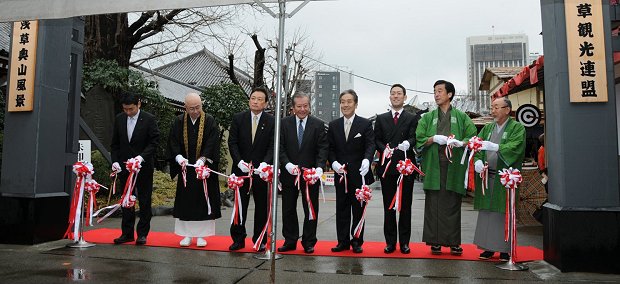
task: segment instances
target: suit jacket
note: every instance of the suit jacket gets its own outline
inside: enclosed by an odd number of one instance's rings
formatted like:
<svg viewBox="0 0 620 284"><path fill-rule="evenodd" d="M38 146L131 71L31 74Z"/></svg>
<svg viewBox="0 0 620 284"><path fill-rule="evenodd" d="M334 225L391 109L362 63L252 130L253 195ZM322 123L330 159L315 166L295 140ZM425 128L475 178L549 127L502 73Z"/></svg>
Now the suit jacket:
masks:
<svg viewBox="0 0 620 284"><path fill-rule="evenodd" d="M371 121L365 118L356 115L351 125L348 139L345 139L344 124L344 118L342 117L334 120L329 123L328 135L329 147L329 153L328 157L330 162L338 161L342 165L346 165L347 175L349 182L353 181L357 184L361 184L361 178L359 170L363 159L367 159L372 162L375 151L375 136L373 130ZM369 172L365 178L366 185L370 185L374 180L373 175Z"/></svg>
<svg viewBox="0 0 620 284"><path fill-rule="evenodd" d="M325 124L317 118L310 116L307 117L307 121L304 130L301 147L298 145L297 132L297 117L294 115L284 118L281 122L280 145L280 157L282 168L280 175L283 184L288 183L292 185L295 177L289 174L284 166L289 162L300 167L300 171L304 168L324 167L326 163L328 154L328 143L326 137Z"/></svg>
<svg viewBox="0 0 620 284"><path fill-rule="evenodd" d="M143 170L148 169L153 170L156 151L159 143L160 133L154 116L141 109L132 135L132 140L129 141L127 133L127 115L123 112L118 114L115 120L111 148L111 156L113 162L117 162L122 166L125 161L139 155L144 159L142 166Z"/></svg>
<svg viewBox="0 0 620 284"><path fill-rule="evenodd" d="M416 144L415 133L419 119L419 115L414 115L404 110L399 116L398 123L394 125L393 117L391 111L378 115L375 122L375 139L376 149L379 153L380 160L387 144L392 148L396 148L400 143L406 140L410 143L410 148L407 152L407 157L415 163L415 158L413 150ZM404 155L403 151L395 150L392 156L392 162L385 175L397 175L399 174L396 168L397 162L404 159ZM380 165L377 169L377 175L382 176L384 172L387 161L386 161L384 166Z"/></svg>
<svg viewBox="0 0 620 284"><path fill-rule="evenodd" d="M265 162L271 165L273 161L274 131L275 118L271 115L263 112L259 120L255 136L254 142L252 142L252 124L251 111L248 110L234 115L229 132L228 145L233 162L231 171L237 175L247 175L241 171L237 165L241 159L248 163L252 163L254 167L258 167L261 162Z"/></svg>

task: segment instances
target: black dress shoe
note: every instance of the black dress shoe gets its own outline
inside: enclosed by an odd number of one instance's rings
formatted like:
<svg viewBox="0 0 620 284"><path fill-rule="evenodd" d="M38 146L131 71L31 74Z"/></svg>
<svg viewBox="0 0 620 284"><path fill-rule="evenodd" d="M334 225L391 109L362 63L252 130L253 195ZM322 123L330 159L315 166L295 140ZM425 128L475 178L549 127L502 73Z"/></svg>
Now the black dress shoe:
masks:
<svg viewBox="0 0 620 284"><path fill-rule="evenodd" d="M229 250L234 251L239 250L245 247L245 244L244 243L240 243L234 242L233 244L229 246Z"/></svg>
<svg viewBox="0 0 620 284"><path fill-rule="evenodd" d="M310 247L305 247L304 250L305 253L309 254L314 253L314 246L308 246Z"/></svg>
<svg viewBox="0 0 620 284"><path fill-rule="evenodd" d="M458 256L462 255L463 251L462 247L460 246L453 246L451 247L450 248L450 253L453 255Z"/></svg>
<svg viewBox="0 0 620 284"><path fill-rule="evenodd" d="M499 259L501 260L499 261L509 261L510 257L508 253L500 253Z"/></svg>
<svg viewBox="0 0 620 284"><path fill-rule="evenodd" d="M136 241L136 245L145 245L147 241L146 237L145 236L142 236L138 237Z"/></svg>
<svg viewBox="0 0 620 284"><path fill-rule="evenodd" d="M491 258L492 256L493 258L494 252L492 251L486 251L482 252L479 256L479 259L486 260Z"/></svg>
<svg viewBox="0 0 620 284"><path fill-rule="evenodd" d="M349 245L345 245L340 243L335 247L331 248L331 251L334 252L340 252L345 250L349 250Z"/></svg>
<svg viewBox="0 0 620 284"><path fill-rule="evenodd" d="M120 244L134 241L134 239L135 238L123 235L122 235L118 238L114 239L114 244Z"/></svg>
<svg viewBox="0 0 620 284"><path fill-rule="evenodd" d="M384 253L388 254L394 252L396 248L395 249L395 245L387 245L384 249Z"/></svg>
<svg viewBox="0 0 620 284"><path fill-rule="evenodd" d="M256 251L259 252L264 252L266 249L266 245L264 244L262 244L258 247L260 248Z"/></svg>
<svg viewBox="0 0 620 284"><path fill-rule="evenodd" d="M401 243L400 248L401 253L405 254L409 254L410 253L410 249L408 244L402 244Z"/></svg>
<svg viewBox="0 0 620 284"><path fill-rule="evenodd" d="M354 253L362 253L363 251L362 247L360 246L354 246L352 249Z"/></svg>
<svg viewBox="0 0 620 284"><path fill-rule="evenodd" d="M442 246L436 245L432 246L431 247L431 254L436 255L440 255L442 254L441 247Z"/></svg>
<svg viewBox="0 0 620 284"><path fill-rule="evenodd" d="M282 246L277 249L279 253L280 252L285 252L289 251L296 250L296 246L294 245L286 245L286 244Z"/></svg>

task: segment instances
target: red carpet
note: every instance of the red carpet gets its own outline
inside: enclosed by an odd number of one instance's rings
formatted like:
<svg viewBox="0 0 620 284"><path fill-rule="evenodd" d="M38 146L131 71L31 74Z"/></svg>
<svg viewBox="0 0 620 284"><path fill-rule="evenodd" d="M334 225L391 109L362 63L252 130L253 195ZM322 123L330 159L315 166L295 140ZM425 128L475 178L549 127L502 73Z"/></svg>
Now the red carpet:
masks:
<svg viewBox="0 0 620 284"><path fill-rule="evenodd" d="M365 242L363 246L364 252L360 254L356 254L351 251L333 253L330 249L336 245L336 241L319 241L315 247L315 252L310 255L319 256L350 257L393 258L414 258L437 259L468 260L479 260L478 257L482 251L472 244L463 244L462 247L464 251L462 256L450 256L448 248L443 248L443 254L439 255L431 255L429 247L422 243L411 243L411 254L403 254L397 249L394 253L386 254L383 251L386 243L369 241ZM180 248L179 243L182 237L178 236L171 232L150 232L147 241L147 246L161 247ZM120 229L97 229L85 232L84 239L89 242L104 244L112 244L114 239L120 236ZM207 238L208 245L202 249L195 246L195 239L190 247L183 247L183 248L212 251L229 251L228 248L232 242L229 236L212 236ZM539 260L543 260L543 251L532 246L524 247L520 246L518 249L517 261L521 262ZM246 248L236 251L243 253L253 253L251 238L246 238ZM306 255L303 250L299 242L296 251L286 252L280 254ZM489 261L498 261L498 254L497 254ZM276 245L280 246L284 240L278 240Z"/></svg>

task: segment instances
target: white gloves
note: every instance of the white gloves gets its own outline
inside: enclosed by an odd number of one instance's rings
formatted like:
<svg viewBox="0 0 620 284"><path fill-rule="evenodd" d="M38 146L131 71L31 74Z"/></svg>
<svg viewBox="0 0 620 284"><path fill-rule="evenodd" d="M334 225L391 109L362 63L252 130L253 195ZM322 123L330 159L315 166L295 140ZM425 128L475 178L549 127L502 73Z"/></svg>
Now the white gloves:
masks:
<svg viewBox="0 0 620 284"><path fill-rule="evenodd" d="M369 166L370 164L368 159L363 159L361 164L360 171L360 175L363 177L367 174L369 170Z"/></svg>
<svg viewBox="0 0 620 284"><path fill-rule="evenodd" d="M299 169L298 166L293 164L289 162L285 166L286 170L292 175L297 175L299 173Z"/></svg>
<svg viewBox="0 0 620 284"><path fill-rule="evenodd" d="M448 138L447 141L447 145L453 147L463 147L463 145L464 145L462 141L452 138Z"/></svg>
<svg viewBox="0 0 620 284"><path fill-rule="evenodd" d="M406 151L410 148L410 143L406 140L401 143L399 144L398 145L397 147L399 150Z"/></svg>
<svg viewBox="0 0 620 284"><path fill-rule="evenodd" d="M142 162L143 164L144 160L140 155L137 156L133 159L136 159L140 161L141 164Z"/></svg>
<svg viewBox="0 0 620 284"><path fill-rule="evenodd" d="M250 169L249 168L248 162L247 164L244 160L240 160L237 166L241 171L245 173L249 173Z"/></svg>
<svg viewBox="0 0 620 284"><path fill-rule="evenodd" d="M447 144L448 140L448 137L444 135L434 135L433 138L433 142L438 144L439 145L443 145Z"/></svg>
<svg viewBox="0 0 620 284"><path fill-rule="evenodd" d="M474 168L477 173L481 173L482 172L484 167L484 163L480 160L476 160L476 162L474 164Z"/></svg>
<svg viewBox="0 0 620 284"><path fill-rule="evenodd" d="M337 161L333 161L331 164L332 169L337 173L339 174L343 174L344 172L344 166L342 165Z"/></svg>
<svg viewBox="0 0 620 284"><path fill-rule="evenodd" d="M194 163L195 167L205 166L204 165L204 163L202 159L198 159L195 163L195 165Z"/></svg>
<svg viewBox="0 0 620 284"><path fill-rule="evenodd" d="M499 145L495 143L488 141L482 141L482 147L480 148L481 150L492 151L497 152L499 149Z"/></svg>
<svg viewBox="0 0 620 284"><path fill-rule="evenodd" d="M323 169L321 167L317 167L316 169L315 167L316 176L320 179L322 177L323 173Z"/></svg>
<svg viewBox="0 0 620 284"><path fill-rule="evenodd" d="M182 168L183 166L188 164L188 160L183 157L183 156L179 154L175 158L176 161Z"/></svg>
<svg viewBox="0 0 620 284"><path fill-rule="evenodd" d="M118 173L122 171L122 169L119 164L118 162L114 162L112 165L112 171Z"/></svg>

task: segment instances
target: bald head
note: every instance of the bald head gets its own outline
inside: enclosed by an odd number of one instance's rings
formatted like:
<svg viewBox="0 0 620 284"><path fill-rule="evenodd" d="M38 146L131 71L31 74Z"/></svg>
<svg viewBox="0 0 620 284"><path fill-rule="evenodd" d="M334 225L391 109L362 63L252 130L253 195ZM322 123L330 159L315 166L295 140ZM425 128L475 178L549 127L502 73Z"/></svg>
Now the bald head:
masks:
<svg viewBox="0 0 620 284"><path fill-rule="evenodd" d="M201 112L202 108L202 101L200 95L196 93L190 93L186 95L185 100L185 107L186 111L190 116L192 119L196 119L200 117Z"/></svg>

